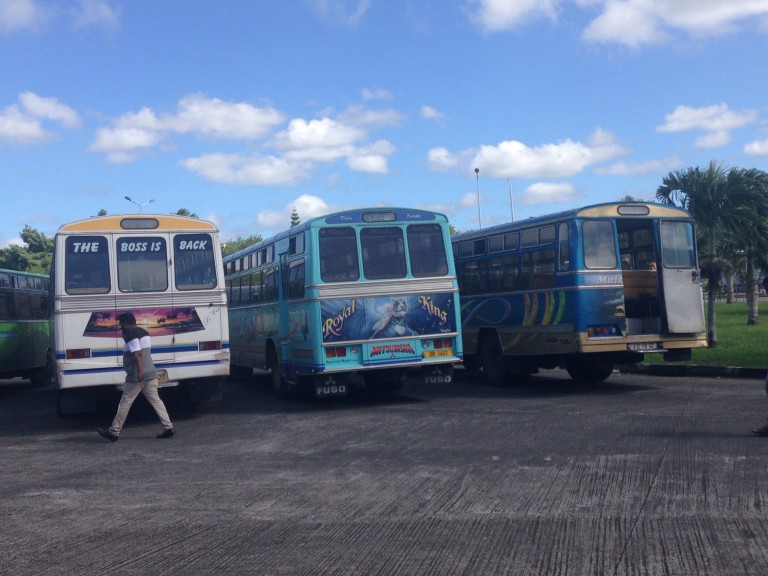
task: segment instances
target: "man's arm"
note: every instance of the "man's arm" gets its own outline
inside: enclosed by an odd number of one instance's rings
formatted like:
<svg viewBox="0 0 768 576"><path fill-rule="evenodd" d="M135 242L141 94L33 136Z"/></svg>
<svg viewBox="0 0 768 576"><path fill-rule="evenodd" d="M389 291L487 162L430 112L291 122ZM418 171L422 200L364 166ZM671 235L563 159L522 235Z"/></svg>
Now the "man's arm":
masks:
<svg viewBox="0 0 768 576"><path fill-rule="evenodd" d="M143 358L141 350L133 352L132 353L135 363L137 367L137 380L140 382L144 380L144 373Z"/></svg>

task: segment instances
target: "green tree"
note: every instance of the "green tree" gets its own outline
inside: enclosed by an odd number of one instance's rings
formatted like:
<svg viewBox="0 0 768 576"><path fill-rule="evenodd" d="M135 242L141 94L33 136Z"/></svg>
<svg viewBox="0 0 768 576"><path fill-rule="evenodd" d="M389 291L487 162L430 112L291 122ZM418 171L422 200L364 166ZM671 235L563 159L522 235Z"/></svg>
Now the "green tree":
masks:
<svg viewBox="0 0 768 576"><path fill-rule="evenodd" d="M294 206L292 211L290 225L291 228L297 226L301 221L297 211L295 207Z"/></svg>
<svg viewBox="0 0 768 576"><path fill-rule="evenodd" d="M97 214L97 216L104 216L108 214L108 212L104 209L102 207Z"/></svg>
<svg viewBox="0 0 768 576"><path fill-rule="evenodd" d="M25 225L24 229L19 233L24 245L22 246L13 245L0 250L0 267L9 269L49 274L51 261L53 253L53 239L35 229Z"/></svg>
<svg viewBox="0 0 768 576"><path fill-rule="evenodd" d="M764 227L768 208L768 200L764 192L760 193L764 173L758 170L727 169L723 164L712 160L707 168L689 168L683 171L670 171L656 191L656 198L663 203L682 207L691 213L697 225L700 260L702 271L706 277L708 302L707 311L707 338L710 348L718 345L715 304L720 278L728 267L720 253L725 241L736 236L741 227L754 233Z"/></svg>
<svg viewBox="0 0 768 576"><path fill-rule="evenodd" d="M251 235L244 238L239 236L232 240L224 242L222 242L221 248L222 254L224 257L237 252L262 240L261 235Z"/></svg>
<svg viewBox="0 0 768 576"><path fill-rule="evenodd" d="M199 218L199 216L195 213L189 211L189 210L185 208L181 208L175 212L175 215L183 216L188 217L195 218Z"/></svg>

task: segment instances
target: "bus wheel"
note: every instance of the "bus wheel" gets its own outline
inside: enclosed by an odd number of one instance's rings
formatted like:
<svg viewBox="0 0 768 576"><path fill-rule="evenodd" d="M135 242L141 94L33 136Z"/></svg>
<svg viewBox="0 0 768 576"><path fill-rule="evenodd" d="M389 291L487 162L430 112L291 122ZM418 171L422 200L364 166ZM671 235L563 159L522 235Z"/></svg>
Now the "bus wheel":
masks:
<svg viewBox="0 0 768 576"><path fill-rule="evenodd" d="M482 366L481 359L476 355L466 355L465 353L463 360L463 365L465 369L472 372L476 372L480 370Z"/></svg>
<svg viewBox="0 0 768 576"><path fill-rule="evenodd" d="M490 335L484 339L481 351L481 362L484 374L489 383L494 386L502 386L508 384L508 373L506 359L503 354L501 345L496 335Z"/></svg>
<svg viewBox="0 0 768 576"><path fill-rule="evenodd" d="M276 354L270 354L269 368L271 381L273 392L275 396L282 399L287 398L288 394L288 387L282 375L280 368L279 361Z"/></svg>
<svg viewBox="0 0 768 576"><path fill-rule="evenodd" d="M568 363L566 367L568 373L574 381L585 383L592 383L604 381L610 376L613 370L613 364L594 362L575 361L577 362Z"/></svg>
<svg viewBox="0 0 768 576"><path fill-rule="evenodd" d="M46 356L46 362L44 366L37 369L31 374L30 381L33 386L47 386L53 383L54 364L52 352L49 350Z"/></svg>

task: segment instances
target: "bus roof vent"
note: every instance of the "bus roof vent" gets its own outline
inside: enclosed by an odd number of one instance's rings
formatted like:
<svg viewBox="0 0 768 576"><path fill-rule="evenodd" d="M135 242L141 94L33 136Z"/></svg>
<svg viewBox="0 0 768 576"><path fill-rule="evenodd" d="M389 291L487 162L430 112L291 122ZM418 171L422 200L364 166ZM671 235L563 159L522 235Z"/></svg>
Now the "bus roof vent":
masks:
<svg viewBox="0 0 768 576"><path fill-rule="evenodd" d="M367 212L363 213L363 222L388 222L397 220L396 213L393 211L387 211L385 212Z"/></svg>
<svg viewBox="0 0 768 576"><path fill-rule="evenodd" d="M620 205L617 210L619 215L630 216L634 215L635 216L648 215L650 211L649 207L645 205L634 205L631 204L627 205Z"/></svg>
<svg viewBox="0 0 768 576"><path fill-rule="evenodd" d="M149 230L159 228L159 221L155 218L125 218L121 220L121 228L127 230L140 230L145 229Z"/></svg>

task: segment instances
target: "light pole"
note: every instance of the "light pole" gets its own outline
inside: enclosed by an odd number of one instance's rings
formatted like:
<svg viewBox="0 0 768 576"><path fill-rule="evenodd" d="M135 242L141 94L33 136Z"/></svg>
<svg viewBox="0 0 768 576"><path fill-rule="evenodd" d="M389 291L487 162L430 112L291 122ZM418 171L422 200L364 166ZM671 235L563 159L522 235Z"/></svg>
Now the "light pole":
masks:
<svg viewBox="0 0 768 576"><path fill-rule="evenodd" d="M514 210L513 195L512 188L511 179L508 179L509 191L510 204L511 216L511 222L515 221L514 220Z"/></svg>
<svg viewBox="0 0 768 576"><path fill-rule="evenodd" d="M135 201L128 196L123 197L130 202L138 206L139 208L139 212L141 213L143 207L148 205L154 202L154 201L155 200L151 199L149 201L142 204L139 203Z"/></svg>
<svg viewBox="0 0 768 576"><path fill-rule="evenodd" d="M478 214L479 228L482 228L481 214L480 207L479 182L479 168L475 168L476 180L476 190L477 200Z"/></svg>

